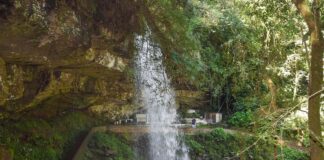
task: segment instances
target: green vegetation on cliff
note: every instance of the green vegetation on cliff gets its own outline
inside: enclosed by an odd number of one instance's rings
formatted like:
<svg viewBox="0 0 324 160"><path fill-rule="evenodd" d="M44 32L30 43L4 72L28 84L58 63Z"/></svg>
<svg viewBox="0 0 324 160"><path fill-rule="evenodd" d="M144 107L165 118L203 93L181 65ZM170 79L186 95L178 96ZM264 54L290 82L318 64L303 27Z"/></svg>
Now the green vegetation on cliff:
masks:
<svg viewBox="0 0 324 160"><path fill-rule="evenodd" d="M132 148L132 145L124 138L120 135L112 134L114 133L102 133L98 132L98 133L93 134L89 143L87 146L88 150L84 154L84 160L94 160L92 159L101 160L107 160L105 159L112 160L130 160L134 159L135 154Z"/></svg>
<svg viewBox="0 0 324 160"><path fill-rule="evenodd" d="M37 118L26 118L20 121L16 122L8 122L0 124L0 143L4 145L12 150L14 155L14 160L50 160L71 159L74 153L88 131L92 127L101 123L97 120L81 112L75 112L73 113L68 113L59 117L54 120L45 120Z"/></svg>

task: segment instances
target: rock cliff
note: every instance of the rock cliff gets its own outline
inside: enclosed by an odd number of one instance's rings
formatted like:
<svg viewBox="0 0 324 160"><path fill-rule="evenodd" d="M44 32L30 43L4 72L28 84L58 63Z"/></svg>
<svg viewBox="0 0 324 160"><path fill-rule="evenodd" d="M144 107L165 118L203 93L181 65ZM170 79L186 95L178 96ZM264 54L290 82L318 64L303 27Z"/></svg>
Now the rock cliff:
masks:
<svg viewBox="0 0 324 160"><path fill-rule="evenodd" d="M138 0L101 0L95 1L83 0L0 0L0 119L12 118L16 119L24 115L38 116L42 118L50 118L70 110L87 110L94 114L106 114L112 119L131 113L137 108L132 105L134 91L132 61L134 50L134 34L141 31L143 5ZM186 102L191 99L193 94L181 90L182 99Z"/></svg>

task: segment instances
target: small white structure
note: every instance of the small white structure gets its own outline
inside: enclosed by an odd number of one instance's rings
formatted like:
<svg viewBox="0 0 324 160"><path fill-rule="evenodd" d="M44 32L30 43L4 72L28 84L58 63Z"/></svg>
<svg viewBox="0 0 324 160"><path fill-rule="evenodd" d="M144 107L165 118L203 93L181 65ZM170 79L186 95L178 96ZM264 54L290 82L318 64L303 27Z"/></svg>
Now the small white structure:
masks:
<svg viewBox="0 0 324 160"><path fill-rule="evenodd" d="M222 120L222 113L214 112L210 112L212 113L205 113L205 118L208 124L213 124L220 123Z"/></svg>
<svg viewBox="0 0 324 160"><path fill-rule="evenodd" d="M197 111L193 109L189 109L188 108L187 113L192 114L192 113L196 113Z"/></svg>
<svg viewBox="0 0 324 160"><path fill-rule="evenodd" d="M136 123L139 124L147 124L148 122L147 115L145 114L136 114Z"/></svg>

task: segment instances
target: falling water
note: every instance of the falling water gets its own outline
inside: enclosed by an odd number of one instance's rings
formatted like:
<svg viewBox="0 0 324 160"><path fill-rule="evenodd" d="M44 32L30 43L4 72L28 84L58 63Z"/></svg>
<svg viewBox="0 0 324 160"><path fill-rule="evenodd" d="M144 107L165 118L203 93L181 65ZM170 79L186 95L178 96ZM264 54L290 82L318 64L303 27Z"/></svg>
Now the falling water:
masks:
<svg viewBox="0 0 324 160"><path fill-rule="evenodd" d="M149 150L150 160L189 160L187 149L181 139L181 134L178 130L178 128L173 124L177 122L177 116L175 98L175 94L170 85L170 81L167 76L162 61L163 58L161 50L158 45L152 42L149 31L145 36L136 36L136 46L138 52L135 59L136 71L136 83L138 90L140 102L146 108L149 122Z"/></svg>

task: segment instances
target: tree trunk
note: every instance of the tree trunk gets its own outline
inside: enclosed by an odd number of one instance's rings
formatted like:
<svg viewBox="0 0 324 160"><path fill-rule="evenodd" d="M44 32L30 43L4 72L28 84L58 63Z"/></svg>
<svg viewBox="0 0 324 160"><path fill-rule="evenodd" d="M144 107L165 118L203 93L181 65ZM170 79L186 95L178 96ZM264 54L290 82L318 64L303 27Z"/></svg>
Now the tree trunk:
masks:
<svg viewBox="0 0 324 160"><path fill-rule="evenodd" d="M294 0L295 5L307 24L309 30L311 34L310 40L311 46L311 52L310 71L308 91L309 96L322 89L323 73L323 49L324 51L323 44L324 46L323 36L321 32L320 19L320 15L319 0L314 0L313 2L312 11L309 6L305 0ZM310 152L311 160L324 160L324 152L320 145L317 139L321 140L321 136L320 113L320 94L309 99L308 104L308 109L309 109L308 113L310 136Z"/></svg>
<svg viewBox="0 0 324 160"><path fill-rule="evenodd" d="M293 98L293 100L294 102L297 96L298 89L299 83L299 78L298 74L299 74L298 70L296 68L294 83Z"/></svg>
<svg viewBox="0 0 324 160"><path fill-rule="evenodd" d="M269 109L269 113L276 111L278 107L277 108L276 92L277 92L276 85L275 85L270 77L267 77L266 79L267 85L270 91L271 96L271 100Z"/></svg>

